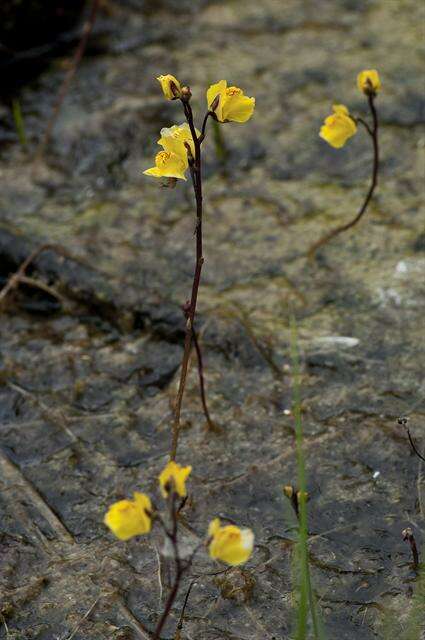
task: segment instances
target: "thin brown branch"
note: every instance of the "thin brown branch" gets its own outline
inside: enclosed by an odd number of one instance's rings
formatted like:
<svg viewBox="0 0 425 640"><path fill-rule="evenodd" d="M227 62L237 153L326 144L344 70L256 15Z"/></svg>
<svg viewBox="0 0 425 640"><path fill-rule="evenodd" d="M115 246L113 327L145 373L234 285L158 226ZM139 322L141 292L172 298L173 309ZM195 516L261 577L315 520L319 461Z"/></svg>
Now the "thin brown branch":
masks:
<svg viewBox="0 0 425 640"><path fill-rule="evenodd" d="M187 591L185 597L182 609L180 614L179 621L176 628L175 640L180 640L181 636L180 633L183 628L184 618L190 595L193 588L199 581L202 578L220 575L229 571L232 567L227 567L218 571L201 574L198 575L193 578L190 583Z"/></svg>
<svg viewBox="0 0 425 640"><path fill-rule="evenodd" d="M421 454L416 446L414 441L411 435L409 428L406 428L410 444L414 452L418 458L425 462L425 457Z"/></svg>
<svg viewBox="0 0 425 640"><path fill-rule="evenodd" d="M199 579L195 579L190 582L184 601L182 609L180 614L179 621L177 625L177 629L176 636L179 637L180 631L181 631L183 627L184 617L189 598L193 587L194 587L198 580Z"/></svg>
<svg viewBox="0 0 425 640"><path fill-rule="evenodd" d="M44 283L33 278L26 276L20 276L18 279L20 284L26 284L26 285L40 290L55 298L62 304L64 303L64 299L55 289Z"/></svg>
<svg viewBox="0 0 425 640"><path fill-rule="evenodd" d="M348 230L356 225L361 219L365 213L371 200L378 183L379 163L378 125L378 120L376 108L374 103L375 95L369 93L368 98L369 107L372 115L373 124L372 128L362 119L358 119L365 127L372 139L373 145L373 162L372 177L370 186L363 203L359 211L355 217L347 223L335 228L329 233L321 238L311 246L308 252L308 256L310 259L314 257L318 249L327 243L341 233Z"/></svg>
<svg viewBox="0 0 425 640"><path fill-rule="evenodd" d="M213 117L215 116L214 112L208 110L204 118L201 130L201 134L199 139L201 143L204 140L206 132L206 128L209 116Z"/></svg>
<svg viewBox="0 0 425 640"><path fill-rule="evenodd" d="M412 529L408 527L402 531L402 537L404 541L408 542L411 549L413 562L413 568L417 568L419 564L419 556L415 538Z"/></svg>
<svg viewBox="0 0 425 640"><path fill-rule="evenodd" d="M369 125L363 118L359 117L355 118L356 123L358 123L362 124L362 125L370 136L373 137L373 131Z"/></svg>
<svg viewBox="0 0 425 640"><path fill-rule="evenodd" d="M66 640L72 640L76 634L79 630L81 626L89 617L97 605L99 601L102 597L101 593L96 599L91 606L84 615L74 628L72 632L68 637Z"/></svg>
<svg viewBox="0 0 425 640"><path fill-rule="evenodd" d="M153 640L160 640L160 634L168 618L180 587L182 577L187 567L181 562L178 545L178 512L176 506L176 494L173 492L170 496L170 513L172 524L172 531L167 535L172 545L174 554L175 574L173 586L168 596L164 609L153 634Z"/></svg>
<svg viewBox="0 0 425 640"><path fill-rule="evenodd" d="M197 136L193 120L193 114L189 102L182 101L184 111L192 136L195 152L193 161L190 165L190 170L196 202L196 255L194 275L193 279L191 297L187 315L184 351L181 368L179 387L175 404L172 439L170 458L172 461L176 458L180 428L181 408L185 387L191 348L194 321L201 275L202 266L204 261L203 254L202 219L203 208L202 203L201 147L201 143Z"/></svg>
<svg viewBox="0 0 425 640"><path fill-rule="evenodd" d="M26 271L30 264L38 258L40 254L46 251L53 251L69 258L69 255L66 250L58 245L51 244L44 244L32 251L26 259L22 263L16 272L10 276L7 282L1 290L0 293L0 305L11 291L19 286L20 283L24 283L30 286L36 287L48 293L62 302L63 300L59 294L53 289L46 285L26 276Z"/></svg>
<svg viewBox="0 0 425 640"><path fill-rule="evenodd" d="M72 61L66 74L59 91L53 111L52 115L48 123L44 136L37 149L35 156L35 162L40 160L50 140L53 129L58 117L61 107L68 92L73 78L84 54L87 44L95 23L97 13L101 0L93 0L89 16L83 27L82 35Z"/></svg>
<svg viewBox="0 0 425 640"><path fill-rule="evenodd" d="M199 382L201 399L203 410L206 419L208 430L218 433L221 433L221 429L212 419L210 415L207 403L205 387L203 360L201 347L198 338L197 333L194 327L192 327L192 337L195 348L197 358Z"/></svg>

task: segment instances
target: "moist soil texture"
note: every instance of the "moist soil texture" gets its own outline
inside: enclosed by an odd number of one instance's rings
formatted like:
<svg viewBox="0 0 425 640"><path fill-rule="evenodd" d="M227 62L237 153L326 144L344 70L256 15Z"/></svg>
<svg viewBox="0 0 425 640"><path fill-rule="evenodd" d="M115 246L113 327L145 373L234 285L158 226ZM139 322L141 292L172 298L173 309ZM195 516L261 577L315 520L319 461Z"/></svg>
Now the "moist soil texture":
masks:
<svg viewBox="0 0 425 640"><path fill-rule="evenodd" d="M194 203L190 180L168 190L141 172L152 164L160 128L184 121L180 103L165 100L155 77L170 72L191 87L198 128L206 109L205 89L223 77L257 99L255 113L249 123L209 126L204 148L204 263L196 324L203 351L208 404L219 433L207 431L200 401L196 361L193 356L183 406L178 462L192 465L190 496L182 515L182 534L189 544L203 537L213 516L253 528L257 547L247 565L224 572L202 552L192 568L197 581L191 593L180 637L187 640L291 640L295 613L293 558L296 523L282 486L297 483L292 397L291 316L296 318L301 365L301 402L309 498L309 556L314 589L329 640L367 640L399 637L407 630L419 580L401 531L410 525L421 550L425 520L425 483L422 463L412 452L399 417L404 415L420 450L425 444L424 354L425 232L423 204L424 95L422 33L425 8L414 0L314 0L146 1L106 2L100 10L90 43L63 105L44 155L34 163L34 154L50 118L72 49L47 62L0 104L0 283L2 287L31 251L48 242L59 248L44 251L28 269L27 276L47 286L42 291L31 280L3 300L0 319L0 638L11 640L88 640L148 638L139 623L152 630L164 605L170 580L168 562L160 559L161 542L155 535L119 542L102 524L108 505L141 489L159 501L157 478L168 457L185 326L181 306L190 295L194 263ZM376 102L380 121L381 166L377 193L361 223L321 248L313 262L305 256L310 246L328 230L354 217L366 193L372 169L372 143L362 128L341 151L330 148L317 134L333 103L347 104L352 112L368 119L367 102L355 85L358 71L377 67L383 84ZM189 581L188 575L162 636L173 639ZM11 109L13 99L22 106L26 144L19 141ZM424 623L421 605L416 636Z"/></svg>

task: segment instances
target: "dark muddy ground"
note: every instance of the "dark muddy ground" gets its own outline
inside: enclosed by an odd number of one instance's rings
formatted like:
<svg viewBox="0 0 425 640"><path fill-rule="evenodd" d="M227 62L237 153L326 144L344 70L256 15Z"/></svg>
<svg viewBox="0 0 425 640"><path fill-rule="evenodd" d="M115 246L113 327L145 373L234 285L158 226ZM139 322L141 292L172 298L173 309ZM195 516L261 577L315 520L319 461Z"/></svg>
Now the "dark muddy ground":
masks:
<svg viewBox="0 0 425 640"><path fill-rule="evenodd" d="M57 289L64 303L28 288L11 298L1 314L0 397L1 611L0 638L49 640L64 639L84 640L138 638L137 619L152 628L163 604L154 539L114 541L101 522L107 505L139 488L153 493L170 445L171 403L176 393L184 323L178 306L188 297L193 269L193 202L189 183L168 191L140 173L150 165L159 128L183 120L177 104L164 101L154 76L169 72L191 84L198 121L205 108L204 88L224 76L257 98L256 116L247 124L222 127L226 153L224 166L210 135L205 150L205 265L199 303L199 321L211 411L223 430L222 436L206 434L198 393L196 369L192 368L185 400L179 461L193 465L192 498L185 515L195 535L202 535L212 516L229 517L254 529L259 547L246 568L230 571L226 581L203 576L192 593L182 637L191 640L288 640L292 617L291 552L294 534L281 488L296 478L289 362L290 310L297 315L302 362L302 402L308 470L311 560L313 577L329 640L370 640L379 636L382 623L393 612L396 618L390 637L398 638L408 616L417 578L400 531L409 524L422 544L425 510L423 468L411 451L397 417L406 413L420 444L425 410L424 355L425 232L423 202L424 97L421 40L424 9L415 1L370 0L182 2L111 2L99 18L92 42L59 118L49 150L35 171L30 159L50 115L64 68L57 59L19 92L26 127L27 149L20 148L9 107L11 95L0 108L0 247L2 283L34 246L47 241L63 245L75 260L46 253L31 274ZM344 102L360 114L366 106L354 83L358 70L378 67L384 84L378 103L381 120L382 166L379 191L363 223L322 250L313 265L302 254L320 234L356 213L371 169L371 142L361 133L339 152L320 141L317 132L333 101ZM204 556L194 570L206 573L215 569ZM172 638L181 601L163 637Z"/></svg>

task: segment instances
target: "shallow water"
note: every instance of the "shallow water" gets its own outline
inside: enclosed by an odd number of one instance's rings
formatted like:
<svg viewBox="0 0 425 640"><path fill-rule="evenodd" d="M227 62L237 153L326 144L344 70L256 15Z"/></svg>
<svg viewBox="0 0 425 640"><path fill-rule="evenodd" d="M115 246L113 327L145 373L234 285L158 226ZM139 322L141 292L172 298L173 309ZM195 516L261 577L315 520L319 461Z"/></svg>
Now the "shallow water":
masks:
<svg viewBox="0 0 425 640"><path fill-rule="evenodd" d="M48 152L34 173L29 159L50 115L63 71L56 61L20 93L29 148L20 148L8 106L0 107L0 250L2 279L19 264L33 247L46 241L62 244L77 260L44 254L32 276L45 278L65 299L63 304L27 288L11 298L1 317L0 396L1 610L12 638L66 639L98 597L98 603L73 639L136 638L135 619L153 627L161 608L157 559L151 538L117 543L101 524L106 505L140 487L154 495L157 475L168 457L172 402L176 391L184 322L179 307L189 295L193 264L193 203L189 183L168 191L140 174L151 163L159 128L183 120L177 104L164 102L154 77L169 71L192 86L194 109L202 120L205 85L224 77L258 98L255 116L248 124L224 126L225 167L210 136L205 143L205 264L199 302L199 329L203 345L210 410L224 432L221 436L206 434L194 367L185 398L179 460L194 467L186 519L200 536L213 516L228 517L254 529L259 548L246 568L228 574L235 591L213 577L201 578L190 599L183 637L202 640L288 640L292 621L291 551L294 533L281 487L296 482L289 354L289 316L296 313L302 362L302 404L308 469L310 549L313 577L329 640L370 640L392 611L402 626L408 615L417 578L400 531L409 524L421 545L424 525L423 469L411 452L398 416L406 414L420 444L425 406L423 327L425 282L423 187L423 96L419 90L421 9L415 2L328 0L318 3L236 0L224 3L138 3L111 4L109 15L102 14L89 50L63 108ZM314 264L302 255L324 231L355 214L365 191L371 163L370 141L361 133L339 152L326 147L316 134L333 101L347 103L356 113L367 113L354 83L358 70L379 67L384 87L377 103L381 119L382 167L378 194L360 226L324 247ZM215 568L203 557L195 571L208 572ZM177 620L173 619L163 636L171 638Z"/></svg>

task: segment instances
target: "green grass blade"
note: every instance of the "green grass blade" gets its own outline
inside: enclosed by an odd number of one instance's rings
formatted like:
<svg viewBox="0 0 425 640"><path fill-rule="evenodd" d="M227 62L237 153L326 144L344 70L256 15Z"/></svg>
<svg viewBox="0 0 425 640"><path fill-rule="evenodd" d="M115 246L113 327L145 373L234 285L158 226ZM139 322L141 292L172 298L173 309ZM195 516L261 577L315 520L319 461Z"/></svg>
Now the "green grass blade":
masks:
<svg viewBox="0 0 425 640"><path fill-rule="evenodd" d="M295 320L291 318L291 354L293 381L293 405L292 409L295 423L296 454L298 483L298 488L301 493L299 501L299 533L296 551L298 570L298 598L299 596L297 615L296 640L305 640L307 637L309 605L308 566L308 554L307 541L308 535L306 497L306 474L302 447L303 441L303 434L301 416L300 375L299 358L297 340L297 334Z"/></svg>
<svg viewBox="0 0 425 640"><path fill-rule="evenodd" d="M295 425L295 433L298 488L300 492L299 501L299 531L296 557L297 561L298 587L298 595L299 599L297 613L296 640L307 640L309 612L310 612L315 640L325 640L324 630L318 612L310 575L308 552L307 488L306 471L303 450L303 430L301 414L300 370L296 321L292 316L291 321L291 353L293 388L293 404L292 409Z"/></svg>

